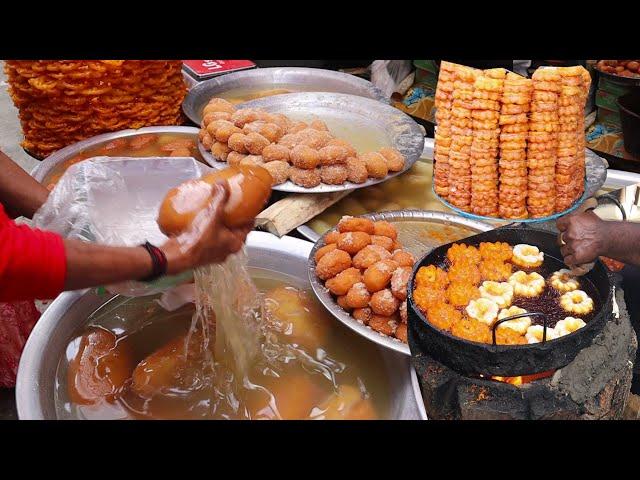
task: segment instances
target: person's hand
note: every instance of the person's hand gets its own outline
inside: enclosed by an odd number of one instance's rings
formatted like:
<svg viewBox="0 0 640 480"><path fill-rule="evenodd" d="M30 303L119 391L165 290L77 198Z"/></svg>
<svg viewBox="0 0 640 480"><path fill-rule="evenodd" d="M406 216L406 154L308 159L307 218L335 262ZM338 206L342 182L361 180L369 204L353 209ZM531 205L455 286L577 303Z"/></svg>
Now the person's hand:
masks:
<svg viewBox="0 0 640 480"><path fill-rule="evenodd" d="M604 222L592 211L588 211L582 213L569 215L559 218L556 223L557 227L560 232L560 238L561 252L564 258L564 262L571 267L591 262L606 251L607 234Z"/></svg>
<svg viewBox="0 0 640 480"><path fill-rule="evenodd" d="M231 254L238 252L242 247L248 234L253 227L253 223L236 228L228 228L223 221L224 209L228 201L229 193L226 183L219 183L212 186L213 192L212 200L208 208L199 213L188 230L177 237L169 240L161 247L167 258L168 268L166 273L171 274L179 273L185 270L208 264L222 262Z"/></svg>

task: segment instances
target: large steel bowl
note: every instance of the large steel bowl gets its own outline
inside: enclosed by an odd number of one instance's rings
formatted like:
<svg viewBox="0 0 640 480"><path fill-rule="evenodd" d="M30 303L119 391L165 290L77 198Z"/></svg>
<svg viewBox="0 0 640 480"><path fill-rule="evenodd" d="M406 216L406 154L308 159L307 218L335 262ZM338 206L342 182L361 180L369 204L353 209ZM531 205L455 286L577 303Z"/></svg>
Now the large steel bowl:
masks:
<svg viewBox="0 0 640 480"><path fill-rule="evenodd" d="M198 128L181 126L153 126L136 129L129 129L98 135L75 143L59 150L42 161L35 167L31 174L37 181L42 182L57 165L75 156L86 149L93 148L119 138L130 137L147 134L159 134L168 133L188 135L189 134L194 135L197 142Z"/></svg>
<svg viewBox="0 0 640 480"><path fill-rule="evenodd" d="M114 296L108 295L97 296L93 290L63 293L54 301L40 319L30 336L22 355L17 378L16 397L19 419L57 419L54 399L54 392L57 366L62 355L73 336L86 322L90 314ZM281 238L262 232L251 232L247 242L250 266L274 270L297 278L308 283L307 259L313 247L312 243L286 236ZM409 358L381 347L380 352L385 363L379 367L388 380L392 392L390 419L421 419L417 402L423 402L420 397L415 397L411 382Z"/></svg>
<svg viewBox="0 0 640 480"><path fill-rule="evenodd" d="M356 76L335 71L314 68L294 67L273 67L230 73L201 82L189 91L182 105L183 111L188 118L199 126L202 120L202 111L211 98L235 89L267 89L287 86L293 91L304 91L344 93L365 97L384 102L389 103L382 92L370 82Z"/></svg>

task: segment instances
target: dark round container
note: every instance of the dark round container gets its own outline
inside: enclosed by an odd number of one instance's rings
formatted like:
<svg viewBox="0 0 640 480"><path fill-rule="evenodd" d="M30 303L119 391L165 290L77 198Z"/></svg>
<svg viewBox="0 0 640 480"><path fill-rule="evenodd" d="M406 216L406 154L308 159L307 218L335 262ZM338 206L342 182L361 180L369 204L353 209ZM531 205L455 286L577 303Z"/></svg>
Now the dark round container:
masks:
<svg viewBox="0 0 640 480"><path fill-rule="evenodd" d="M640 91L634 90L618 98L617 103L619 107L623 134L624 144L626 150L629 154L640 156Z"/></svg>

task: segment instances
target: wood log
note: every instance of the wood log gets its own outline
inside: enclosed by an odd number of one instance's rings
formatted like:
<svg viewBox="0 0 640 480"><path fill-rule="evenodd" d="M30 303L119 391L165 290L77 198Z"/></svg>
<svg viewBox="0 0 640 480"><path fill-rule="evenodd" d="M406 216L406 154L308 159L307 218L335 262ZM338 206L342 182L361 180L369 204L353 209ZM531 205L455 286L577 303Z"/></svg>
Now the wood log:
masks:
<svg viewBox="0 0 640 480"><path fill-rule="evenodd" d="M324 194L294 194L276 202L260 213L256 219L256 229L267 231L280 237L288 233L294 229L310 220L321 213L332 205L348 195L352 191L342 191Z"/></svg>

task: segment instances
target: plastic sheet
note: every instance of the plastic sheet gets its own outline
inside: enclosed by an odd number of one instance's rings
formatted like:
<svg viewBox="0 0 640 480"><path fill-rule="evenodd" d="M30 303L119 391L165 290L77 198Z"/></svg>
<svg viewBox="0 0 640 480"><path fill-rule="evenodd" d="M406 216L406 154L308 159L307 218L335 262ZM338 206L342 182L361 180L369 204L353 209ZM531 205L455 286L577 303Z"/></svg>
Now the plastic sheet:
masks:
<svg viewBox="0 0 640 480"><path fill-rule="evenodd" d="M41 229L54 231L65 237L112 246L136 246L148 241L155 245L162 245L168 239L158 228L157 221L158 209L168 190L187 180L197 178L213 170L192 158L180 157L172 158L152 157L146 158L96 157L70 167L65 173L49 196L47 201L33 217L34 226ZM186 272L180 275L164 277L149 283L133 281L105 287L109 292L132 296L143 296L163 292L192 278L192 272Z"/></svg>

